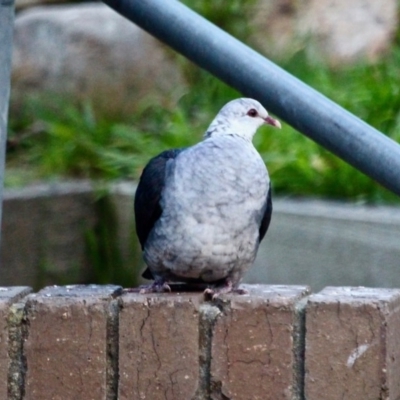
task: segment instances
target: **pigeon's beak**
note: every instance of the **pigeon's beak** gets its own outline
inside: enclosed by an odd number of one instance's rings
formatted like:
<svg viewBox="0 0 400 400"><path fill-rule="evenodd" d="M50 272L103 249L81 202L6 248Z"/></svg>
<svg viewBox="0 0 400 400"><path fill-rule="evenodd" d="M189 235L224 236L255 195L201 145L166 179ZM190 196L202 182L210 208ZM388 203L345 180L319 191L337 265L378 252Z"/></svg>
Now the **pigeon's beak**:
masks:
<svg viewBox="0 0 400 400"><path fill-rule="evenodd" d="M264 118L265 123L275 127L281 129L281 125L280 121L275 119L270 116L266 116L268 117Z"/></svg>

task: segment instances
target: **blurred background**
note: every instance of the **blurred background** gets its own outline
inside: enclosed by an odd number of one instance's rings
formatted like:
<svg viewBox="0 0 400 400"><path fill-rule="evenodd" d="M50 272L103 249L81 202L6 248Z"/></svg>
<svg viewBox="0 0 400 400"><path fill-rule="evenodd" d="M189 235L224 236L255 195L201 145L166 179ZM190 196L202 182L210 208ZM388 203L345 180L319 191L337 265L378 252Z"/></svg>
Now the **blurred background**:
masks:
<svg viewBox="0 0 400 400"><path fill-rule="evenodd" d="M38 288L44 285L86 282L120 284L127 287L136 285L143 266L140 249L134 232L133 199L136 182L149 158L168 148L189 146L199 141L211 120L223 105L240 94L183 58L101 3L42 0L16 0L12 79L4 202L0 285L29 285ZM283 123L282 132L261 128L253 141L267 165L272 179L275 207L271 228L262 246L255 266L245 278L249 282L308 284L317 289L330 285L400 286L400 199ZM286 70L400 143L400 67L399 0L394 0L317 0L302 1L288 0L184 0L188 6L266 56Z"/></svg>

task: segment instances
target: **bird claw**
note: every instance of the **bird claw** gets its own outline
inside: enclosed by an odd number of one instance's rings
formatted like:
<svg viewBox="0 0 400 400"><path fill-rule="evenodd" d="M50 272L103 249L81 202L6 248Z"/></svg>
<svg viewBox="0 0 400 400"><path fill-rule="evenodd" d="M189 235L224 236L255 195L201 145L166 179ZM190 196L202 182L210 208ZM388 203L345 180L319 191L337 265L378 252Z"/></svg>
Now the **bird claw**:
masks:
<svg viewBox="0 0 400 400"><path fill-rule="evenodd" d="M210 288L206 288L203 293L205 298L205 299L209 299L214 300L216 299L217 295L214 290Z"/></svg>
<svg viewBox="0 0 400 400"><path fill-rule="evenodd" d="M250 293L247 290L239 288L234 288L232 282L228 279L223 285L215 288L206 288L203 293L204 293L205 298L208 299L215 300L220 297L220 295L232 293L243 295Z"/></svg>

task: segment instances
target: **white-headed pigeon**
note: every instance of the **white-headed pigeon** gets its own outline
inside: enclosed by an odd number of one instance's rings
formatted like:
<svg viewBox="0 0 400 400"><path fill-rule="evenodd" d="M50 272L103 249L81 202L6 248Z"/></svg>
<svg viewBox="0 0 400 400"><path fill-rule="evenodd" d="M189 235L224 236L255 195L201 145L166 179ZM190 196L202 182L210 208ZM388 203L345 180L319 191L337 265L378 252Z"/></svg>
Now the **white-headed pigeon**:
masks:
<svg viewBox="0 0 400 400"><path fill-rule="evenodd" d="M264 163L251 141L257 129L264 123L280 128L280 122L272 118L258 101L246 97L228 102L217 115L205 133L201 142L189 148L168 150L150 160L142 173L135 197L136 230L142 247L147 268L143 274L145 278L154 280L153 284L142 287L142 292L171 290L167 282L180 282L190 284L205 284L207 296L215 297L223 293L233 292L244 293L238 287L244 274L254 262L259 245L270 224L272 208L270 179Z"/></svg>

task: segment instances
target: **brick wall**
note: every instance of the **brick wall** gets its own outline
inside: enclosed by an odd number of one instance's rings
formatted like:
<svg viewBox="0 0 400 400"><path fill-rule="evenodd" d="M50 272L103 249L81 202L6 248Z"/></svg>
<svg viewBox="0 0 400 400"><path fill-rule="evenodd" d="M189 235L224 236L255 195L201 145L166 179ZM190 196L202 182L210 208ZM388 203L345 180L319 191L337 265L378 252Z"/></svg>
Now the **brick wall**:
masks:
<svg viewBox="0 0 400 400"><path fill-rule="evenodd" d="M284 286L248 285L249 295L229 295L212 302L205 301L200 293L180 293L141 295L134 293L122 294L119 286L77 286L48 287L33 295L28 287L0 288L0 399L76 400L81 399L150 399L186 400L191 399L233 400L262 399L280 400L295 399L320 400L338 399L351 400L398 400L400 396L400 289L326 288L318 294L310 294L306 286Z"/></svg>

